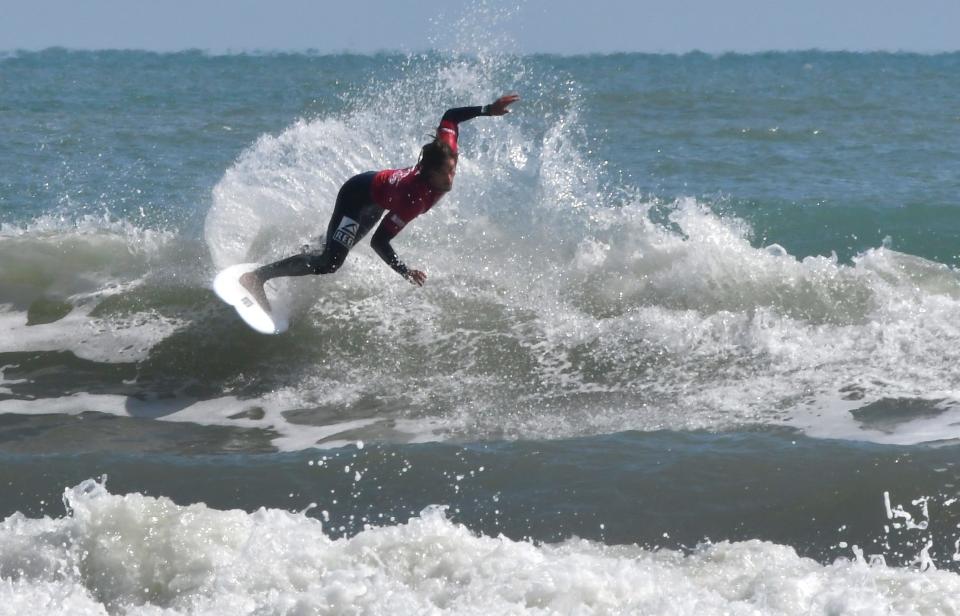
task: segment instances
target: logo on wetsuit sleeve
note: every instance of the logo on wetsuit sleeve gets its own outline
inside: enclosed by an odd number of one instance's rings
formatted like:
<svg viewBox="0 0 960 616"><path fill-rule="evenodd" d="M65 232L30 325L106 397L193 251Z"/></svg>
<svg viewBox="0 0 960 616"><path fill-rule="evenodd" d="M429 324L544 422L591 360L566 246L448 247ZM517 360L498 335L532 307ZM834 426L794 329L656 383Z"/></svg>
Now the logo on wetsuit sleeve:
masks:
<svg viewBox="0 0 960 616"><path fill-rule="evenodd" d="M359 224L351 218L344 216L333 235L333 240L343 245L350 249L354 245L359 228Z"/></svg>
<svg viewBox="0 0 960 616"><path fill-rule="evenodd" d="M396 214L392 214L389 219L390 221L398 227L398 229L402 229L405 226L406 222Z"/></svg>

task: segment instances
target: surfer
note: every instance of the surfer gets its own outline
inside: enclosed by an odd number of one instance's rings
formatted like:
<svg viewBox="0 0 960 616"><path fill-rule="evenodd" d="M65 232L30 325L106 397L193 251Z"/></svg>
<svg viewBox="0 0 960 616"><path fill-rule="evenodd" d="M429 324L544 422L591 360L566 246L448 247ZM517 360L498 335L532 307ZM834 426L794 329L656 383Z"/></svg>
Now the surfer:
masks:
<svg viewBox="0 0 960 616"><path fill-rule="evenodd" d="M422 146L418 163L413 167L366 172L352 177L343 184L338 194L322 250L307 251L258 268L241 276L240 282L267 311L270 307L262 286L265 282L276 277L334 273L342 265L352 247L366 235L388 210L390 214L380 223L371 240L372 248L392 269L414 284L422 286L428 277L422 270L408 268L389 243L408 223L431 208L443 195L451 190L457 167L459 123L481 116L499 116L509 113L509 106L520 99L517 94L507 94L488 105L450 109L443 115L434 139Z"/></svg>

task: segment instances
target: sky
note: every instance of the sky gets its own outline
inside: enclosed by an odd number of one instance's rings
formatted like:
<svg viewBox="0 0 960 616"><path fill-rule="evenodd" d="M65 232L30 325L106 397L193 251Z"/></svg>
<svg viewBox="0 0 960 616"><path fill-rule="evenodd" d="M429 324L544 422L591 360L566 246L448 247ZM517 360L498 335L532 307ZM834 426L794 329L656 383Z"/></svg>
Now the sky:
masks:
<svg viewBox="0 0 960 616"><path fill-rule="evenodd" d="M313 50L323 53L449 49L468 52L477 45L497 45L509 52L574 54L630 51L680 53L697 50L710 53L800 49L913 51L925 53L960 50L960 0L374 0L0 0L0 50L33 50L56 46L77 49L141 49L161 51L200 49L215 52Z"/></svg>

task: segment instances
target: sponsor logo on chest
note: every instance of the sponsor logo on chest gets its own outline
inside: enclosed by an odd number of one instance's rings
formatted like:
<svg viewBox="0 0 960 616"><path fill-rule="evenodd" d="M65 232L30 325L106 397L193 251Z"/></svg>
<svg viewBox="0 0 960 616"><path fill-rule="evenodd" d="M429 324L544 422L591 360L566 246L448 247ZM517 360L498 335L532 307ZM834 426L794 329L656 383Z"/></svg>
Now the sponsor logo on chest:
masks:
<svg viewBox="0 0 960 616"><path fill-rule="evenodd" d="M388 179L388 183L394 186L398 184L404 179L414 172L414 168L409 168L407 169L399 170L391 174Z"/></svg>

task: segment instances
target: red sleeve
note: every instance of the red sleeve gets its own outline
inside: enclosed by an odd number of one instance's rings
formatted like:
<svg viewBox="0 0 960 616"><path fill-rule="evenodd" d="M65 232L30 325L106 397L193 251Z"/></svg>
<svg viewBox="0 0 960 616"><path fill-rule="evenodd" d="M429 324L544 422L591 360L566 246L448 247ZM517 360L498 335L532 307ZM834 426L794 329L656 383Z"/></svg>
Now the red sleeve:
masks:
<svg viewBox="0 0 960 616"><path fill-rule="evenodd" d="M448 109L443 116L437 131L437 138L442 141L446 142L454 152L457 152L458 126L460 122L467 121L476 117L487 114L483 107L477 106Z"/></svg>
<svg viewBox="0 0 960 616"><path fill-rule="evenodd" d="M448 120L442 120L437 130L437 138L441 141L446 142L456 154L458 148L458 136L459 132L458 128L458 124Z"/></svg>

